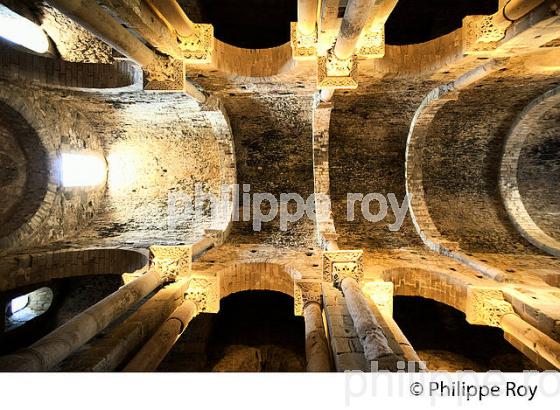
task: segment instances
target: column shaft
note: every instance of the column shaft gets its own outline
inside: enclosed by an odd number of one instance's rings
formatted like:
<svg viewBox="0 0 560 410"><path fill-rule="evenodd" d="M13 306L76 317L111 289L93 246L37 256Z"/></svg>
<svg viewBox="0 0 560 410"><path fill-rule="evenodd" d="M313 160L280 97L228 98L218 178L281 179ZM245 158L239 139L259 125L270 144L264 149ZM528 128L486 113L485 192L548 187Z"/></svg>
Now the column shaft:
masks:
<svg viewBox="0 0 560 410"><path fill-rule="evenodd" d="M320 100L323 102L328 102L331 100L334 95L335 89L333 88L324 88L320 90Z"/></svg>
<svg viewBox="0 0 560 410"><path fill-rule="evenodd" d="M375 26L381 26L385 24L398 2L398 0L376 0L372 12L368 21L368 25Z"/></svg>
<svg viewBox="0 0 560 410"><path fill-rule="evenodd" d="M530 12L535 8L544 2L544 0L511 0L507 2L503 9L503 15L507 20L514 21L519 19L523 17Z"/></svg>
<svg viewBox="0 0 560 410"><path fill-rule="evenodd" d="M298 31L303 34L307 35L311 35L315 32L317 20L318 4L318 0L298 0L298 9L297 13L298 17Z"/></svg>
<svg viewBox="0 0 560 410"><path fill-rule="evenodd" d="M337 37L334 49L334 53L335 57L341 60L346 60L350 58L353 53L362 31L367 23L373 8L375 0L349 0L342 22L340 31Z"/></svg>
<svg viewBox="0 0 560 410"><path fill-rule="evenodd" d="M155 289L162 283L162 279L158 273L150 271L119 289L115 292L76 316L66 323L27 348L13 354L0 358L0 371L48 371L75 351Z"/></svg>
<svg viewBox="0 0 560 410"><path fill-rule="evenodd" d="M321 9L319 25L319 29L323 31L336 29L337 20L338 16L339 4L339 0L322 0L321 5Z"/></svg>
<svg viewBox="0 0 560 410"><path fill-rule="evenodd" d="M132 314L121 323L91 343L91 347L65 362L61 370L68 372L78 371L82 372L87 371L114 371L124 365L150 338L182 302L188 282L187 280L179 280L160 289L144 303Z"/></svg>
<svg viewBox="0 0 560 410"><path fill-rule="evenodd" d="M193 301L185 300L169 317L149 340L140 350L128 364L123 371L134 372L142 372L155 371L161 362L172 348L192 319L198 312L197 306Z"/></svg>
<svg viewBox="0 0 560 410"><path fill-rule="evenodd" d="M148 2L159 16L173 29L181 36L187 37L194 33L194 23L190 20L176 0L148 0Z"/></svg>
<svg viewBox="0 0 560 410"><path fill-rule="evenodd" d="M500 325L504 331L507 341L512 337L519 342L527 349L534 354L530 356L542 367L548 367L560 370L560 344L526 322L516 314L511 313L503 316ZM543 359L548 363L543 363L539 358Z"/></svg>
<svg viewBox="0 0 560 410"><path fill-rule="evenodd" d="M183 54L179 47L176 34L168 28L147 4L142 0L106 0L119 16L122 19L131 27L135 29L141 36L160 51L176 58L182 58Z"/></svg>
<svg viewBox="0 0 560 410"><path fill-rule="evenodd" d="M349 278L344 278L341 283L341 288L345 298L348 310L353 320L355 328L364 349L364 354L367 360L372 364L376 362L379 370L396 370L397 363L400 359L394 353L389 346L381 327L375 318L369 307L367 300L363 294L356 280Z"/></svg>
<svg viewBox="0 0 560 410"><path fill-rule="evenodd" d="M95 1L79 0L47 0L48 3L59 10L71 19L85 28L105 42L127 57L133 60L142 66L148 66L156 63L157 59L155 54L139 40L101 8Z"/></svg>
<svg viewBox="0 0 560 410"><path fill-rule="evenodd" d="M331 369L330 354L324 328L321 307L317 302L311 302L306 304L303 310L305 325L305 344L307 364L307 372L329 372Z"/></svg>

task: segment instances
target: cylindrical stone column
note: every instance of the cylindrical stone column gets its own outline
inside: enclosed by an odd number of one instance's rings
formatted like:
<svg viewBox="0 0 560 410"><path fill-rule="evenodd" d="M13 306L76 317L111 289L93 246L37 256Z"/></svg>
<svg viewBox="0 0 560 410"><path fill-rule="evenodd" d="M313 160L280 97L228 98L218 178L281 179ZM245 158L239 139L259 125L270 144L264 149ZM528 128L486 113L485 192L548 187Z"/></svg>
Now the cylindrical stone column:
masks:
<svg viewBox="0 0 560 410"><path fill-rule="evenodd" d="M187 37L194 33L195 28L194 23L190 20L176 0L148 0L148 2L153 8L156 13L177 32L180 36Z"/></svg>
<svg viewBox="0 0 560 410"><path fill-rule="evenodd" d="M155 371L161 362L172 348L192 319L198 312L196 304L190 300L185 300L169 317L158 330L133 358L124 369L124 371L131 372L146 372Z"/></svg>
<svg viewBox="0 0 560 410"><path fill-rule="evenodd" d="M505 315L501 319L500 326L506 335L506 340L508 334L521 343L527 349L531 351L537 356L543 359L556 369L560 371L560 344L548 336L526 322L516 314L510 313Z"/></svg>
<svg viewBox="0 0 560 410"><path fill-rule="evenodd" d="M316 25L317 21L318 5L318 0L298 0L297 11L298 19L297 28L299 32L305 35L311 35L315 33Z"/></svg>
<svg viewBox="0 0 560 410"><path fill-rule="evenodd" d="M335 89L331 88L324 88L320 90L320 100L323 102L328 102L331 100L334 95Z"/></svg>
<svg viewBox="0 0 560 410"><path fill-rule="evenodd" d="M364 349L364 354L368 362L372 363L377 363L378 370L390 370L394 371L398 370L397 363L401 360L390 348L381 327L375 318L369 307L368 302L355 279L347 277L342 279L340 286L345 298L348 310L353 320L355 328Z"/></svg>
<svg viewBox="0 0 560 410"><path fill-rule="evenodd" d="M106 327L155 289L162 284L163 279L156 271L150 271L124 286L115 292L76 316L66 323L30 346L16 353L0 358L0 371L48 371L82 346Z"/></svg>
<svg viewBox="0 0 560 410"><path fill-rule="evenodd" d="M119 17L125 21L129 27L133 27L141 36L160 51L176 58L182 58L183 54L178 44L176 33L170 30L165 23L158 18L154 12L144 0L106 0L109 6L112 7Z"/></svg>
<svg viewBox="0 0 560 410"><path fill-rule="evenodd" d="M333 53L335 58L342 60L348 60L353 54L361 33L369 19L374 6L375 0L349 0L342 22L340 31L337 37Z"/></svg>
<svg viewBox="0 0 560 410"><path fill-rule="evenodd" d="M95 1L83 0L47 0L48 3L59 10L69 18L85 28L124 55L142 66L148 66L157 63L157 59L155 54L139 40L100 7Z"/></svg>
<svg viewBox="0 0 560 410"><path fill-rule="evenodd" d="M506 3L503 9L503 13L504 18L511 21L515 21L523 17L546 0L511 0Z"/></svg>
<svg viewBox="0 0 560 410"><path fill-rule="evenodd" d="M327 372L331 371L331 367L330 354L323 323L322 312L320 304L315 302L308 302L303 309L303 313L305 324L305 346L308 372Z"/></svg>

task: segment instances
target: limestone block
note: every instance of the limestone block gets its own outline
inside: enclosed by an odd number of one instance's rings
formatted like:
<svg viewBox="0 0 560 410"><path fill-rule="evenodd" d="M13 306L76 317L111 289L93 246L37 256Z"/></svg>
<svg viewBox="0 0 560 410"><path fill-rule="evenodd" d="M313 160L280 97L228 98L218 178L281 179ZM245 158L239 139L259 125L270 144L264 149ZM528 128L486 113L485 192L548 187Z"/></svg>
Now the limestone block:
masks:
<svg viewBox="0 0 560 410"><path fill-rule="evenodd" d="M363 293L369 297L377 306L381 312L391 318L393 314L393 299L394 287L392 282L372 281L364 284L362 288Z"/></svg>
<svg viewBox="0 0 560 410"><path fill-rule="evenodd" d="M466 318L467 322L471 324L492 326L495 327L500 327L501 318L505 315L510 313L514 313L512 305L508 302L504 300L503 294L501 290L495 288L470 286L467 291Z"/></svg>

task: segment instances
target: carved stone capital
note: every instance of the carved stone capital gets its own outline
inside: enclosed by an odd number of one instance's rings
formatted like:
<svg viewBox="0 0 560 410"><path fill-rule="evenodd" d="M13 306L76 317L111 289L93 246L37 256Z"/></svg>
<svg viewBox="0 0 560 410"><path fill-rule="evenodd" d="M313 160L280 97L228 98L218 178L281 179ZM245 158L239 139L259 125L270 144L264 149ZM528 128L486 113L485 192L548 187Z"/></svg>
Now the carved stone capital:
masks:
<svg viewBox="0 0 560 410"><path fill-rule="evenodd" d="M327 251L323 252L323 280L327 282L332 282L335 287L340 288L341 281L345 278L351 278L355 280L359 283L363 277L363 250L339 250L337 251Z"/></svg>
<svg viewBox="0 0 560 410"><path fill-rule="evenodd" d="M179 47L182 51L184 56L185 62L189 64L203 64L212 62L212 57L214 37L214 30L212 24L194 24L195 28L194 33L186 37L179 36Z"/></svg>
<svg viewBox="0 0 560 410"><path fill-rule="evenodd" d="M358 42L357 55L368 58L382 58L385 54L385 31L384 26L371 27L363 31Z"/></svg>
<svg viewBox="0 0 560 410"><path fill-rule="evenodd" d="M463 20L463 50L466 52L481 52L494 50L497 46L497 42L503 39L505 36L507 28L511 25L511 22L498 19L498 14L492 15L484 15L466 16Z"/></svg>
<svg viewBox="0 0 560 410"><path fill-rule="evenodd" d="M364 284L362 288L363 293L365 294L376 304L380 311L389 316L392 317L393 313L393 299L394 287L392 282L376 281L372 281Z"/></svg>
<svg viewBox="0 0 560 410"><path fill-rule="evenodd" d="M183 89L184 75L183 61L170 58L158 57L156 64L148 66L144 68L145 79L147 82L145 89L150 90L180 91Z"/></svg>
<svg viewBox="0 0 560 410"><path fill-rule="evenodd" d="M317 34L316 30L313 34L309 35L300 32L297 27L297 22L291 22L291 39L292 55L295 60L307 60L314 59L317 54Z"/></svg>
<svg viewBox="0 0 560 410"><path fill-rule="evenodd" d="M178 277L183 277L187 276L191 273L192 265L192 245L168 246L153 245L149 247L150 253L150 261L151 269L155 270L168 281L174 281Z"/></svg>
<svg viewBox="0 0 560 410"><path fill-rule="evenodd" d="M203 274L193 273L190 279L188 287L185 294L185 298L194 302L197 306L199 312L216 313L219 311L220 305L220 288L219 275L215 273L205 273Z"/></svg>
<svg viewBox="0 0 560 410"><path fill-rule="evenodd" d="M467 291L466 321L472 324L483 325L496 327L500 327L501 318L505 315L510 313L514 313L512 305L508 302L504 300L503 294L501 290L495 288L470 286Z"/></svg>
<svg viewBox="0 0 560 410"><path fill-rule="evenodd" d="M294 281L294 312L296 316L302 316L306 305L310 303L317 303L322 306L322 293L321 282L315 281L308 281L302 280L300 281Z"/></svg>
<svg viewBox="0 0 560 410"><path fill-rule="evenodd" d="M358 87L357 74L357 69L358 63L356 55L346 60L338 59L330 49L327 55L318 57L317 84L317 88L338 89L354 89Z"/></svg>

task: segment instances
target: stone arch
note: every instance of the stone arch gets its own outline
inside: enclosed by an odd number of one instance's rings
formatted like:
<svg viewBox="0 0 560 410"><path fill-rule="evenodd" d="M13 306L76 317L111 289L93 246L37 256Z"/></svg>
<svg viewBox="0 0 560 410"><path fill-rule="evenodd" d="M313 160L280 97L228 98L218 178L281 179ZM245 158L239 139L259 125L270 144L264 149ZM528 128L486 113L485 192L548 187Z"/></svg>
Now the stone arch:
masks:
<svg viewBox="0 0 560 410"><path fill-rule="evenodd" d="M450 306L466 314L467 306L467 294L469 283L455 275L418 268L404 267L398 267L385 270L382 274L384 281L391 281L394 285L394 296L418 296L433 300Z"/></svg>
<svg viewBox="0 0 560 410"><path fill-rule="evenodd" d="M24 253L7 256L0 259L0 292L41 283L54 279L91 275L121 275L141 271L147 269L148 263L148 255L146 251L112 248L91 248L93 249L62 250L32 253Z"/></svg>
<svg viewBox="0 0 560 410"><path fill-rule="evenodd" d="M407 139L405 157L405 171L406 191L410 215L415 228L423 243L430 249L445 256L449 256L480 272L491 279L502 280L503 273L499 270L467 255L460 250L458 243L449 241L441 234L430 213L425 195L422 166L425 143L433 119L444 104L457 99L461 90L481 80L501 67L501 63L496 60L491 60L458 77L456 80L433 89L423 100L413 116Z"/></svg>
<svg viewBox="0 0 560 410"><path fill-rule="evenodd" d="M5 187L6 192L1 194L4 198L0 213L0 248L10 247L22 242L37 228L48 215L56 192L56 177L49 159L49 140L43 132L42 128L38 127L30 121L28 113L18 111L0 97L0 138L4 141L0 150L0 171L2 178L0 194ZM6 196L8 192L17 192L17 194Z"/></svg>
<svg viewBox="0 0 560 410"><path fill-rule="evenodd" d="M280 292L292 297L294 296L294 280L300 277L299 273L291 268L286 264L264 260L260 261L256 261L236 263L227 267L220 272L220 298L223 298L234 293L249 290L267 290Z"/></svg>
<svg viewBox="0 0 560 410"><path fill-rule="evenodd" d="M514 122L506 138L500 166L499 187L502 200L510 220L518 232L534 246L556 257L560 257L560 242L541 229L530 215L523 201L519 186L518 171L521 153L527 139L529 129L537 124L549 109L560 104L560 87L556 87L533 100L518 116Z"/></svg>
<svg viewBox="0 0 560 410"><path fill-rule="evenodd" d="M143 74L141 68L134 63L127 61L118 61L112 64L71 62L59 59L50 58L21 51L15 48L0 43L0 52L4 58L0 62L0 78L12 81L22 80L48 86L52 88L70 89L88 91L116 92L137 91L143 89Z"/></svg>
<svg viewBox="0 0 560 410"><path fill-rule="evenodd" d="M295 64L292 58L292 49L290 43L286 43L276 47L260 49L246 49L227 44L216 39L214 43L215 67L220 70L226 73L242 77L262 77L266 78L287 73L293 68Z"/></svg>

